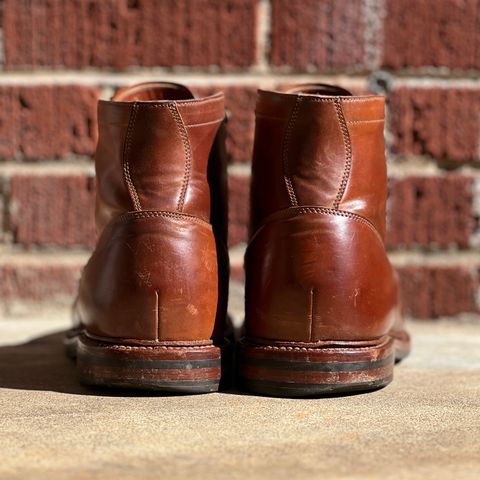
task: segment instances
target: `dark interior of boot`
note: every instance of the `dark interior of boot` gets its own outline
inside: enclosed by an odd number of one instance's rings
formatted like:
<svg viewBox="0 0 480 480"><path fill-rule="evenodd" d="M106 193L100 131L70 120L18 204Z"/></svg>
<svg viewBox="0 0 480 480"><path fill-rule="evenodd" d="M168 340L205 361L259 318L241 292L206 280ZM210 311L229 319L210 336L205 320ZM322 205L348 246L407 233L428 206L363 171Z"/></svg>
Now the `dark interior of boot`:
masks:
<svg viewBox="0 0 480 480"><path fill-rule="evenodd" d="M340 87L328 85L320 84L312 84L310 85L300 85L292 87L288 87L284 90L286 93L305 94L313 95L334 96L352 96L352 93L347 90Z"/></svg>
<svg viewBox="0 0 480 480"><path fill-rule="evenodd" d="M185 86L169 83L145 83L132 88L122 89L114 96L113 100L125 102L144 101L179 100L186 100L194 98L193 94Z"/></svg>

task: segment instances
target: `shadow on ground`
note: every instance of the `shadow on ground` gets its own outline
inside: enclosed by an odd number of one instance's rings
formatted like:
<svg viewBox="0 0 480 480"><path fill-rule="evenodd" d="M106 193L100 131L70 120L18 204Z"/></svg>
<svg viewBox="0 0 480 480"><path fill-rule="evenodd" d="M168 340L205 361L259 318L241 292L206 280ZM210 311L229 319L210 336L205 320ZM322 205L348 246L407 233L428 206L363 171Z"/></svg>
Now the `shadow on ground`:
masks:
<svg viewBox="0 0 480 480"><path fill-rule="evenodd" d="M0 388L6 388L24 390L49 391L71 394L98 396L148 397L169 396L181 396L185 394L158 392L142 390L130 390L109 388L91 387L81 384L78 378L74 360L67 357L63 341L67 330L63 330L52 334L37 337L28 342L11 346L0 346ZM247 394L238 390L235 386L222 390L226 393L241 395Z"/></svg>
<svg viewBox="0 0 480 480"><path fill-rule="evenodd" d="M38 337L28 342L17 345L0 347L0 389L5 388L23 390L49 391L72 394L95 396L121 396L126 397L137 396L171 396L171 394L160 394L155 392L139 391L132 391L116 389L91 388L80 383L78 378L74 360L67 358L63 341L66 330Z"/></svg>
<svg viewBox="0 0 480 480"><path fill-rule="evenodd" d="M80 384L77 378L74 361L66 357L63 344L64 330L53 334L38 337L26 343L17 345L0 347L0 388L53 391L72 394L95 395L96 392Z"/></svg>

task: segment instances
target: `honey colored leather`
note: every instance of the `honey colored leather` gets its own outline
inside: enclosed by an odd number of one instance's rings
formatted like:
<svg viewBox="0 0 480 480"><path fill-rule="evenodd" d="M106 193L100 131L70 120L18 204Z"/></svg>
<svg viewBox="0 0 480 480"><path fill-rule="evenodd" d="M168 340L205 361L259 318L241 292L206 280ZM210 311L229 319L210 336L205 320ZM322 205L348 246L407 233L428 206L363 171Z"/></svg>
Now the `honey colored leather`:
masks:
<svg viewBox="0 0 480 480"><path fill-rule="evenodd" d="M387 182L383 135L384 101L382 97L370 96L357 97L342 89L321 85L303 85L286 88L283 92L259 91L256 111L256 127L252 171L250 239L245 258L246 280L246 332L248 337L275 341L311 343L331 340L340 341L371 340L386 334L396 325L401 325L397 276L387 258L384 246Z"/></svg>
<svg viewBox="0 0 480 480"><path fill-rule="evenodd" d="M120 90L112 101L98 102L99 138L95 160L97 177L96 220L98 243L82 275L78 297L74 309L74 319L90 334L102 338L149 342L206 341L221 337L226 312L228 289L228 256L226 243L227 233L224 220L227 215L226 168L224 150L224 100L221 94L196 100L185 86L167 83L147 83Z"/></svg>

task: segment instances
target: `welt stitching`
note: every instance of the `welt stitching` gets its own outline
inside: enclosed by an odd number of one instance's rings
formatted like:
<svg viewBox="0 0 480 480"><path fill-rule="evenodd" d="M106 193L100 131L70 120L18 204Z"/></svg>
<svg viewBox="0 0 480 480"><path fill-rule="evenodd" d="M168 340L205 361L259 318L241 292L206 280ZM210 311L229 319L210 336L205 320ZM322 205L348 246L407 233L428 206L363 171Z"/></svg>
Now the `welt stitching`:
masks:
<svg viewBox="0 0 480 480"><path fill-rule="evenodd" d="M288 159L290 143L292 132L298 116L299 106L300 108L301 97L297 97L297 99L289 119L284 139L283 146L283 160L284 178L287 190L290 200L292 206L298 206L298 203L291 179L289 173L289 164Z"/></svg>
<svg viewBox="0 0 480 480"><path fill-rule="evenodd" d="M160 349L165 350L174 350L195 349L209 349L215 346L213 345L199 345L171 346L162 345L148 346L139 346L119 345L109 346L105 345L101 347L111 350L123 350L127 351L150 350L156 350Z"/></svg>
<svg viewBox="0 0 480 480"><path fill-rule="evenodd" d="M321 344L318 346L305 347L295 346L283 346L265 345L261 345L249 346L256 350L270 350L293 351L314 351L337 350L344 348L350 348L342 345L340 346L329 346L325 347ZM378 345L371 345L373 346L351 347L358 351L367 351L373 348ZM385 359L392 357L394 355L388 355Z"/></svg>
<svg viewBox="0 0 480 480"><path fill-rule="evenodd" d="M130 115L124 147L123 156L123 166L124 174L128 189L135 209L137 210L141 210L141 206L137 191L131 178L129 160L130 153L132 141L132 137L137 115L138 108L136 103L134 103Z"/></svg>
<svg viewBox="0 0 480 480"><path fill-rule="evenodd" d="M351 141L348 129L340 100L336 100L334 104L340 127L342 134L344 144L345 148L345 164L344 171L338 192L337 193L334 203L334 208L338 209L342 198L346 189L347 185L350 175L352 164L352 150Z"/></svg>
<svg viewBox="0 0 480 480"><path fill-rule="evenodd" d="M182 141L184 149L185 157L185 165L184 176L181 189L180 194L177 205L177 209L182 212L184 205L187 190L190 179L192 166L192 158L191 147L187 131L185 125L176 105L174 104L169 104L169 109L173 116L180 134Z"/></svg>

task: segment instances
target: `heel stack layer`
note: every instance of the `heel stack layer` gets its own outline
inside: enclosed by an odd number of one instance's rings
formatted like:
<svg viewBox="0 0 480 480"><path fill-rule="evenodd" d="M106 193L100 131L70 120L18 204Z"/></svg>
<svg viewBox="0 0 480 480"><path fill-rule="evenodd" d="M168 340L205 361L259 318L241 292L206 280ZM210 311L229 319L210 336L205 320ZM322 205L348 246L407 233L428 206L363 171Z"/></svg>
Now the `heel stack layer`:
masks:
<svg viewBox="0 0 480 480"><path fill-rule="evenodd" d="M395 358L393 338L384 338L378 345L358 346L318 347L279 347L272 345L257 345L244 340L239 345L239 378L244 387L256 393L277 396L314 396L376 389L388 384L392 379Z"/></svg>
<svg viewBox="0 0 480 480"><path fill-rule="evenodd" d="M178 393L207 393L219 390L222 376L228 366L228 341L224 345L190 346L131 346L101 342L82 335L78 338L77 353L77 366L81 382L91 385L122 388L139 389Z"/></svg>

